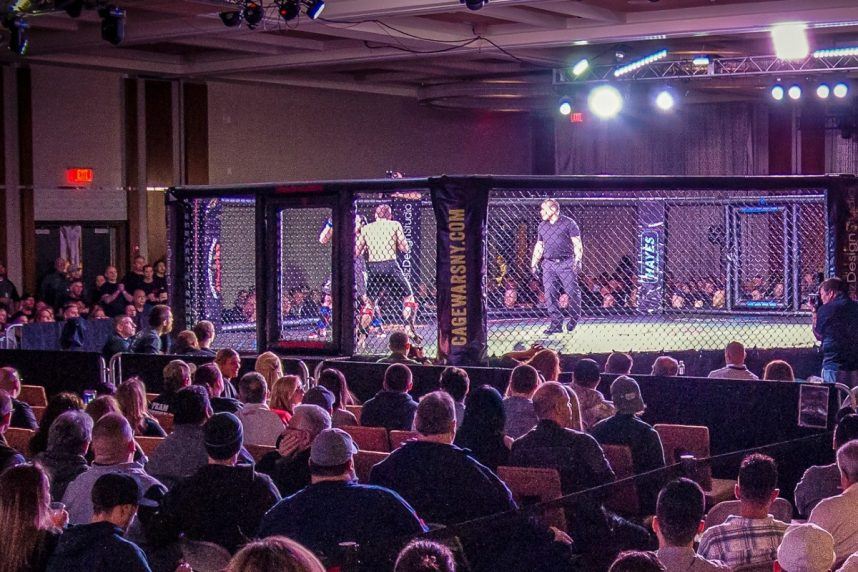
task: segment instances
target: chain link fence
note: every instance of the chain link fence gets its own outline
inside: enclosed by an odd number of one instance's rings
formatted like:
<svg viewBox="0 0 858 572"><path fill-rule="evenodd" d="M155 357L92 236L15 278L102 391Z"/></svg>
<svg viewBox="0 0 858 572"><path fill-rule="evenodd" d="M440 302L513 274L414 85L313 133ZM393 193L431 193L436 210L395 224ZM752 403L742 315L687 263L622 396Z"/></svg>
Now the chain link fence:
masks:
<svg viewBox="0 0 858 572"><path fill-rule="evenodd" d="M354 204L356 213L355 230L356 253L354 258L355 274L355 347L358 354L379 355L388 353L388 335L394 331L403 331L430 356L437 352L436 281L436 223L429 192L425 191L386 193L362 193L357 195Z"/></svg>
<svg viewBox="0 0 858 572"><path fill-rule="evenodd" d="M489 354L498 355L537 343L567 353L597 353L618 350L648 351L721 348L734 338L751 347L808 347L812 345L808 299L818 285L818 274L825 269L825 197L816 190L783 192L684 191L638 191L500 190L493 191L489 202L488 265Z"/></svg>
<svg viewBox="0 0 858 572"><path fill-rule="evenodd" d="M188 327L201 320L207 320L214 323L218 332L213 345L215 349L230 347L240 351L256 351L256 316L255 200L251 198L206 198L202 199L183 199L182 218L185 268L179 269L175 278L175 287L183 288L185 293L185 316Z"/></svg>

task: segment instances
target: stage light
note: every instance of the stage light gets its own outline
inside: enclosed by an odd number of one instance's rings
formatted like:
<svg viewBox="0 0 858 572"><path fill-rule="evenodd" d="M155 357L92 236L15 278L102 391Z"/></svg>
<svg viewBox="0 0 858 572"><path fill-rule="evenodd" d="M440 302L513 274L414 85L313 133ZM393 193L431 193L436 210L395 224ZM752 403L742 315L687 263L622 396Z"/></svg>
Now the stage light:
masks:
<svg viewBox="0 0 858 572"><path fill-rule="evenodd" d="M574 65L572 69L572 73L574 77L578 77L585 73L589 69L590 65L588 59L585 58L580 60Z"/></svg>
<svg viewBox="0 0 858 572"><path fill-rule="evenodd" d="M561 115L568 116L572 113L573 109L571 101L568 97L564 97L560 100L559 107L559 111Z"/></svg>
<svg viewBox="0 0 858 572"><path fill-rule="evenodd" d="M236 27L240 25L242 21L243 17L241 11L230 11L226 12L220 12L219 16L224 25L228 27Z"/></svg>
<svg viewBox="0 0 858 572"><path fill-rule="evenodd" d="M847 84L843 82L838 82L833 88L832 92L835 97L840 99L845 98L848 93L849 89Z"/></svg>
<svg viewBox="0 0 858 572"><path fill-rule="evenodd" d="M615 70L613 74L616 77L620 77L643 67L649 64L667 57L668 50L664 49L650 55L620 67Z"/></svg>
<svg viewBox="0 0 858 572"><path fill-rule="evenodd" d="M818 59L827 58L837 58L851 56L858 56L858 46L851 47L848 47L818 50L813 53L813 57Z"/></svg>
<svg viewBox="0 0 858 572"><path fill-rule="evenodd" d="M125 35L125 21L126 11L114 5L109 5L99 9L98 13L101 18L101 35L102 39L115 46L119 45L123 42Z"/></svg>
<svg viewBox="0 0 858 572"><path fill-rule="evenodd" d="M776 55L780 60L801 60L807 57L809 53L809 46L806 31L806 25L802 23L785 23L773 26L771 30L771 34L775 49Z"/></svg>
<svg viewBox="0 0 858 572"><path fill-rule="evenodd" d="M818 98L823 99L827 99L830 94L830 87L826 84L820 84L816 90L816 94Z"/></svg>
<svg viewBox="0 0 858 572"><path fill-rule="evenodd" d="M603 85L595 88L591 91L588 97L588 107L595 115L601 119L609 119L614 117L621 111L623 104L623 100L622 96L616 88L610 85Z"/></svg>
<svg viewBox="0 0 858 572"><path fill-rule="evenodd" d="M243 19L247 22L248 28L253 29L264 19L264 10L260 2L253 0L247 0L242 11Z"/></svg>
<svg viewBox="0 0 858 572"><path fill-rule="evenodd" d="M783 100L785 93L784 87L780 85L776 85L771 88L771 95L774 100L779 101Z"/></svg>
<svg viewBox="0 0 858 572"><path fill-rule="evenodd" d="M708 66L710 62L710 58L707 56L695 56L692 61L692 65L699 67L704 67Z"/></svg>
<svg viewBox="0 0 858 572"><path fill-rule="evenodd" d="M29 46L29 25L23 17L8 15L2 21L4 27L8 29L10 33L9 46L10 51L18 55L25 55Z"/></svg>
<svg viewBox="0 0 858 572"><path fill-rule="evenodd" d="M800 99L802 94L802 90L800 86L796 84L791 86L788 90L787 93L790 99L795 100Z"/></svg>
<svg viewBox="0 0 858 572"><path fill-rule="evenodd" d="M673 108L675 104L675 100L673 94L668 90L661 90L657 95L655 99L655 104L660 110L665 111L669 111Z"/></svg>
<svg viewBox="0 0 858 572"><path fill-rule="evenodd" d="M277 5L279 14L284 21L290 21L296 18L299 14L300 8L298 0L281 0Z"/></svg>
<svg viewBox="0 0 858 572"><path fill-rule="evenodd" d="M324 0L313 0L308 3L306 12L308 17L313 20L315 20L320 17L325 8L325 4Z"/></svg>

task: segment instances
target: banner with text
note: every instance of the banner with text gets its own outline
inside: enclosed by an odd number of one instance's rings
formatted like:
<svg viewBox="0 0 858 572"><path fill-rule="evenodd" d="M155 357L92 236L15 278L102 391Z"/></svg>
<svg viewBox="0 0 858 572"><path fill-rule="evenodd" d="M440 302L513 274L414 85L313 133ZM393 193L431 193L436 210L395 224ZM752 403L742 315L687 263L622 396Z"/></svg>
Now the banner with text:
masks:
<svg viewBox="0 0 858 572"><path fill-rule="evenodd" d="M437 223L437 296L438 318L438 355L452 365L484 365L487 361L487 333L485 291L486 231L488 196L488 189L478 187L451 185L442 179L435 182L432 189L432 201Z"/></svg>
<svg viewBox="0 0 858 572"><path fill-rule="evenodd" d="M846 281L854 298L858 292L858 182L852 180L827 191L826 196L828 215L828 228L829 236L828 243L829 277L837 276Z"/></svg>

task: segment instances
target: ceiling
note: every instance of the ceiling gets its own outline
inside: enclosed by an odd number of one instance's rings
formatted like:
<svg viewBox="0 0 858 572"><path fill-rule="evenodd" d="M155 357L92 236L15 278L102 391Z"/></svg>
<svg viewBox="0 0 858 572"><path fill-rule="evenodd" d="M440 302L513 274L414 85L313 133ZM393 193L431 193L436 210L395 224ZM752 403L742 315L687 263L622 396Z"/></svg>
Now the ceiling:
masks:
<svg viewBox="0 0 858 572"><path fill-rule="evenodd" d="M39 62L120 71L138 75L264 83L337 89L405 96L436 106L475 107L510 110L538 108L557 92L550 71L586 56L596 63L612 64L618 44L623 46L630 59L667 47L671 58L687 58L700 53L728 56L769 55L772 51L767 31L772 24L789 20L809 23L813 48L858 45L858 0L781 0L764 2L739 0L493 0L479 11L470 11L456 0L329 0L321 19L314 21L303 15L288 24L280 19L271 0L263 0L267 17L254 29L225 27L217 13L236 8L235 1L207 0L116 0L127 13L125 42L117 48L101 40L97 12L88 10L75 20L63 12L51 11L30 15L30 51L22 58L2 49L0 60ZM710 80L692 88L741 96L749 86L760 89L761 81L718 82Z"/></svg>

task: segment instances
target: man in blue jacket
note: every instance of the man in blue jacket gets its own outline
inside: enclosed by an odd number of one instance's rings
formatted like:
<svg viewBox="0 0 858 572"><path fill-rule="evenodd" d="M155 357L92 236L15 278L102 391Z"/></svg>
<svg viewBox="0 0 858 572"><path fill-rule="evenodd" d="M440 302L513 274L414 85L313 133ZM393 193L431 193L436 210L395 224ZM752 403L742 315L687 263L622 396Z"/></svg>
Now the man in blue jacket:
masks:
<svg viewBox="0 0 858 572"><path fill-rule="evenodd" d="M818 341L822 342L823 359L822 374L823 381L831 383L838 382L853 387L858 385L858 303L850 299L846 285L841 279L835 277L824 281L819 288L819 299L821 304L813 313L813 332Z"/></svg>
<svg viewBox="0 0 858 572"><path fill-rule="evenodd" d="M125 572L151 572L146 556L138 546L123 537L135 517L141 501L140 489L135 479L125 474L111 473L101 476L95 483L92 490L93 516L90 524L70 527L61 537L47 568L48 572L96 572L118 570Z"/></svg>

